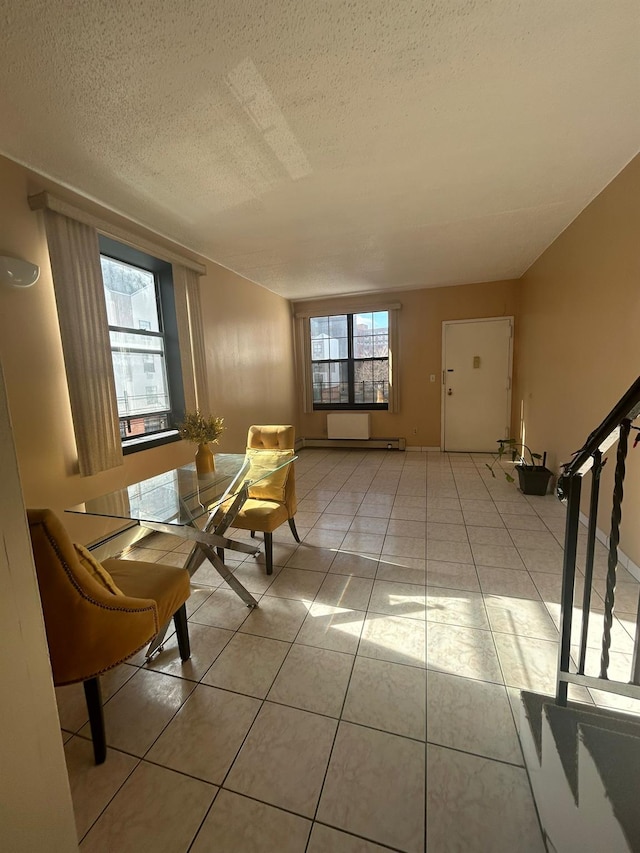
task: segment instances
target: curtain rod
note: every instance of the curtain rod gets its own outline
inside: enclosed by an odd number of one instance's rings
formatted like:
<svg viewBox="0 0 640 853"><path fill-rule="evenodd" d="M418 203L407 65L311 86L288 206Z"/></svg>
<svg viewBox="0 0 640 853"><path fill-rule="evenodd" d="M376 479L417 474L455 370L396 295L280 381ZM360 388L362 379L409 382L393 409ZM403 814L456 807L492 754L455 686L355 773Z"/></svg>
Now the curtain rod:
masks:
<svg viewBox="0 0 640 853"><path fill-rule="evenodd" d="M29 206L33 210L47 209L95 228L99 232L168 262L179 264L201 275L206 274L206 266L178 253L154 243L154 242L130 233L127 229L111 223L107 220L86 211L47 192L47 190L28 197Z"/></svg>

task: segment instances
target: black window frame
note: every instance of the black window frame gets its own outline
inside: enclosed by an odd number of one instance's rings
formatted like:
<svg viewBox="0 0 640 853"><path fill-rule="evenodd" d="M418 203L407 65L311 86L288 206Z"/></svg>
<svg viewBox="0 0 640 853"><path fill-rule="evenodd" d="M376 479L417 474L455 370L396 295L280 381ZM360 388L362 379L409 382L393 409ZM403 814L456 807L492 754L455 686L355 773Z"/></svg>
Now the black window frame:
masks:
<svg viewBox="0 0 640 853"><path fill-rule="evenodd" d="M311 392L313 411L360 411L389 410L389 400L383 403L367 402L359 403L355 401L355 364L362 362L385 362L387 366L387 398L390 392L390 370L389 347L387 345L387 357L354 357L354 343L353 324L354 316L365 314L386 313L388 322L387 329L387 343L389 339L391 314L387 309L364 309L359 311L345 312L317 315L308 318L310 342L310 352ZM346 316L347 320L347 357L320 359L313 357L313 339L311 335L311 324L312 320ZM346 364L347 368L348 402L316 402L313 375L313 369L315 364Z"/></svg>
<svg viewBox="0 0 640 853"><path fill-rule="evenodd" d="M171 264L147 253L103 235L99 235L99 247L101 256L153 273L156 287L156 296L161 337L164 343L164 354L170 405L166 412L169 427L137 436L122 436L122 452L126 455L181 440L176 427L185 417L185 402L173 282L173 274ZM147 416L151 417L160 413L150 412ZM120 417L119 421L127 420L127 417Z"/></svg>

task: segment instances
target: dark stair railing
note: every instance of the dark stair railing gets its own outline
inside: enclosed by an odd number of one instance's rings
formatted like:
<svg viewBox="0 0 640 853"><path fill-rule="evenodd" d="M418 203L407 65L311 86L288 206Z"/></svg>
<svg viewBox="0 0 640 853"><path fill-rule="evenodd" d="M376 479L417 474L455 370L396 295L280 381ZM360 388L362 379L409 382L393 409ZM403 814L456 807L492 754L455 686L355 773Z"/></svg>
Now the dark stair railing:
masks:
<svg viewBox="0 0 640 853"><path fill-rule="evenodd" d="M629 682L612 681L608 676L615 595L616 579L628 441L633 422L640 414L640 376L602 422L589 436L584 445L563 468L557 487L557 496L567 503L561 607L561 620L556 699L557 704L566 705L569 683L610 691L630 697L640 698L640 658L637 650L640 639L640 600L638 607L633 658ZM617 442L617 448L608 554L601 659L599 676L585 675L585 669L592 587L601 473L606 461L605 454ZM591 486L586 547L584 587L581 618L579 652L576 672L570 670L573 607L582 482L583 477L591 470Z"/></svg>

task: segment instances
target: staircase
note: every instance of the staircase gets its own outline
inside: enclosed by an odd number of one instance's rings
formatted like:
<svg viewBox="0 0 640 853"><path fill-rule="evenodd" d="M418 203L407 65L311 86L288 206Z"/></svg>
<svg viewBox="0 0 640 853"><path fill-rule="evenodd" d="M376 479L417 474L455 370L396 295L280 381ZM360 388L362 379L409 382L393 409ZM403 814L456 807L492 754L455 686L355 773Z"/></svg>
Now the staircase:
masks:
<svg viewBox="0 0 640 853"><path fill-rule="evenodd" d="M521 698L520 735L524 756L549 853L633 853L640 850L640 811L637 806L640 787L640 718L583 704L569 703L564 707L556 705L552 697L522 691Z"/></svg>
<svg viewBox="0 0 640 853"><path fill-rule="evenodd" d="M558 481L557 496L567 504L556 697L525 692L521 694L520 739L549 853L640 853L640 716L568 701L569 687L605 691L633 700L640 700L640 605L637 616L629 671L614 679L610 671L619 551L623 511L624 483L629 439L640 434L634 422L640 415L640 376L566 465ZM607 571L602 634L598 665L594 672L593 656L587 654L594 571L594 555L602 470L609 450L616 446L613 493L611 497L611 528L607 538ZM586 495L581 495L584 481L590 486L583 591L580 601L576 595L576 563L578 556L578 532ZM632 524L637 524L637 506L628 514ZM577 655L571 648L578 637Z"/></svg>

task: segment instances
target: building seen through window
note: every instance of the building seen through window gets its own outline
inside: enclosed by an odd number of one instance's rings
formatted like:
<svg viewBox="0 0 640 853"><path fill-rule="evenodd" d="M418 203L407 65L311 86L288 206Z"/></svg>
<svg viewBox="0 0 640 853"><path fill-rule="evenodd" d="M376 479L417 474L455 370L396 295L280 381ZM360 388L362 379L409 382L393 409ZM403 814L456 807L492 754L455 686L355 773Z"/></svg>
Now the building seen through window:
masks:
<svg viewBox="0 0 640 853"><path fill-rule="evenodd" d="M310 318L311 364L314 409L387 409L389 401L389 311L378 311L315 317Z"/></svg>
<svg viewBox="0 0 640 853"><path fill-rule="evenodd" d="M105 244L111 251L101 253L101 264L110 337L121 436L124 440L174 429L183 401L177 340L168 341L167 317L175 323L175 318L170 265L120 245L123 254L136 255L135 260L146 265L139 265L121 257L114 257L119 244L101 237L101 249Z"/></svg>

